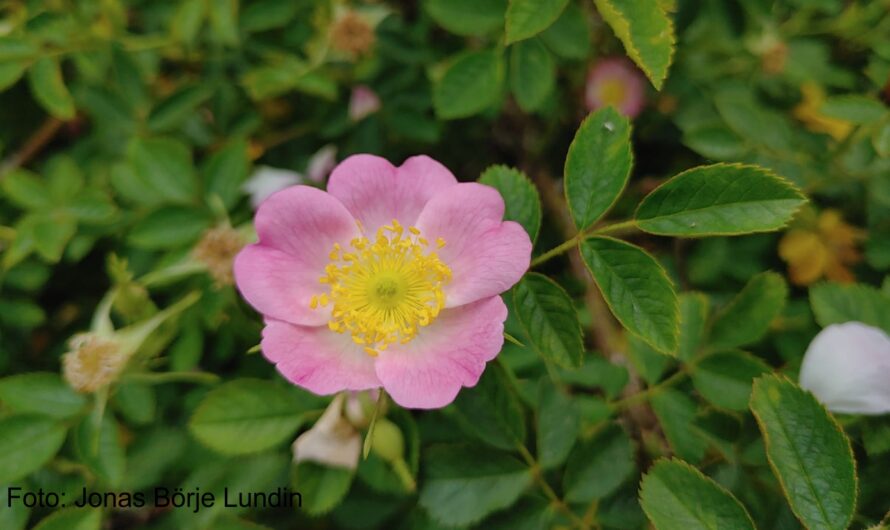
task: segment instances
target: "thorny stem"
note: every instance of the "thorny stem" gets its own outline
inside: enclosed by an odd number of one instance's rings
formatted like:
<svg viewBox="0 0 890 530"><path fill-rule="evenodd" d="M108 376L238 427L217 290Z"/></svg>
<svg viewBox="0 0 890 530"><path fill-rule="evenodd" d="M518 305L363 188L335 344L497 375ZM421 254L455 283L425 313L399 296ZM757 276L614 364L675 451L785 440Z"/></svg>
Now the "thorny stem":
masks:
<svg viewBox="0 0 890 530"><path fill-rule="evenodd" d="M540 468L534 457L522 443L518 443L517 448L526 463L530 469L535 482L556 509L563 513L579 528L586 530L590 530L591 526L571 510L568 506L556 493L543 476Z"/></svg>

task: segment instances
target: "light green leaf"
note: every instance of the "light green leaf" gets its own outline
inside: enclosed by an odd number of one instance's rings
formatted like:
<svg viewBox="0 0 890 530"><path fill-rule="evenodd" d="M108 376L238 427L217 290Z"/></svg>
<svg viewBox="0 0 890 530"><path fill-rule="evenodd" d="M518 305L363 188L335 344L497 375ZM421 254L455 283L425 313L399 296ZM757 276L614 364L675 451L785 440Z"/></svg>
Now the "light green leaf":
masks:
<svg viewBox="0 0 890 530"><path fill-rule="evenodd" d="M34 215L33 234L35 251L45 260L52 263L58 262L61 258L67 244L75 234L77 228L76 221L70 216L61 211L38 215Z"/></svg>
<svg viewBox="0 0 890 530"><path fill-rule="evenodd" d="M239 379L224 384L211 391L197 408L189 423L189 430L196 438L210 448L227 455L244 454L263 451L292 440L295 432L304 421L304 413L315 404L312 399L299 390L286 388L269 382L251 379Z"/></svg>
<svg viewBox="0 0 890 530"><path fill-rule="evenodd" d="M24 74L29 64L25 61L10 61L8 62L0 62L0 91L5 90L15 84Z"/></svg>
<svg viewBox="0 0 890 530"><path fill-rule="evenodd" d="M156 417L157 405L154 388L150 385L132 382L125 382L117 386L113 398L113 404L124 420L135 425L145 425L154 422Z"/></svg>
<svg viewBox="0 0 890 530"><path fill-rule="evenodd" d="M326 467L314 462L303 461L293 467L293 480L294 490L301 492L303 503L301 509L314 516L326 514L340 504L350 489L354 475L354 471L344 468Z"/></svg>
<svg viewBox="0 0 890 530"><path fill-rule="evenodd" d="M548 28L540 35L545 44L557 55L566 59L582 60L588 57L591 46L591 33L586 13L577 3L568 3L561 16Z"/></svg>
<svg viewBox="0 0 890 530"><path fill-rule="evenodd" d="M503 83L504 71L503 59L500 53L489 50L487 51L473 51L464 53L455 58L433 89L433 101L436 112L440 118L447 120L468 117L481 112L494 104L500 95Z"/></svg>
<svg viewBox="0 0 890 530"><path fill-rule="evenodd" d="M35 61L28 72L28 78L31 90L35 98L51 115L63 120L69 120L75 117L74 101L64 82L59 60L55 57L44 57Z"/></svg>
<svg viewBox="0 0 890 530"><path fill-rule="evenodd" d="M846 121L857 124L867 124L877 122L887 115L888 110L879 100L865 96L852 94L828 97L822 104L819 110L825 116Z"/></svg>
<svg viewBox="0 0 890 530"><path fill-rule="evenodd" d="M65 440L66 429L63 423L44 416L28 415L17 415L0 419L0 483L15 483L41 467L55 456Z"/></svg>
<svg viewBox="0 0 890 530"><path fill-rule="evenodd" d="M586 229L603 216L619 197L627 182L633 161L630 143L630 125L626 117L620 114L611 106L590 114L579 127L569 148L565 163L565 195L576 227L580 230Z"/></svg>
<svg viewBox="0 0 890 530"><path fill-rule="evenodd" d="M462 35L477 35L487 33L502 26L504 22L504 18L507 7L507 0L428 0L425 4L426 10L433 19L444 28L454 33Z"/></svg>
<svg viewBox="0 0 890 530"><path fill-rule="evenodd" d="M209 157L202 168L207 196L218 195L228 209L232 207L241 195L240 189L243 182L247 179L250 168L247 141L237 138Z"/></svg>
<svg viewBox="0 0 890 530"><path fill-rule="evenodd" d="M793 185L765 169L755 166L735 164L717 164L692 169L675 176L644 198L636 212L637 225L643 230L654 234L692 237L718 235L733 235L776 230L786 225L806 199Z"/></svg>
<svg viewBox="0 0 890 530"><path fill-rule="evenodd" d="M574 445L580 429L580 413L572 399L546 378L541 378L538 389L537 439L537 456L538 462L542 469L549 469L559 466L565 461Z"/></svg>
<svg viewBox="0 0 890 530"><path fill-rule="evenodd" d="M49 206L51 202L48 188L42 180L36 175L24 169L16 169L8 174L0 181L0 185L8 198L18 206L25 209L40 209Z"/></svg>
<svg viewBox="0 0 890 530"><path fill-rule="evenodd" d="M524 441L526 428L522 409L513 389L508 375L500 365L494 364L487 367L476 386L461 391L454 403L457 419L465 429L477 435L479 439L497 448L511 450Z"/></svg>
<svg viewBox="0 0 890 530"><path fill-rule="evenodd" d="M602 430L589 440L581 441L572 452L567 463L563 486L567 501L573 503L585 503L607 496L616 490L635 470L634 450L633 445L628 435L620 426L613 424Z"/></svg>
<svg viewBox="0 0 890 530"><path fill-rule="evenodd" d="M550 53L538 39L532 39L511 46L510 67L510 86L518 104L525 112L532 112L536 110L543 104L554 89L556 78L556 65Z"/></svg>
<svg viewBox="0 0 890 530"><path fill-rule="evenodd" d="M594 237L581 244L581 253L584 261L594 278L612 312L625 328L637 335L657 350L668 354L677 350L679 329L679 309L677 296L671 281L662 267L655 259L639 247L612 238Z"/></svg>
<svg viewBox="0 0 890 530"><path fill-rule="evenodd" d="M677 357L686 362L692 360L696 355L704 337L709 308L709 300L707 296L701 293L693 292L686 292L679 295L680 313L680 328L677 352Z"/></svg>
<svg viewBox="0 0 890 530"><path fill-rule="evenodd" d="M673 58L675 39L673 25L658 0L594 0L597 10L623 44L627 53L647 76L656 89L660 89L668 74L668 70Z"/></svg>
<svg viewBox="0 0 890 530"><path fill-rule="evenodd" d="M654 394L650 401L652 407L670 446L676 455L688 461L697 462L701 460L704 455L707 445L706 440L699 427L694 424L698 408L697 403L684 392L673 388L667 388Z"/></svg>
<svg viewBox="0 0 890 530"><path fill-rule="evenodd" d="M546 29L558 19L568 3L568 0L510 0L506 15L506 42L509 44L532 37Z"/></svg>
<svg viewBox="0 0 890 530"><path fill-rule="evenodd" d="M788 295L788 287L783 277L775 272L764 272L753 277L739 294L726 306L715 315L710 334L710 342L715 346L723 348L731 348L756 342L766 334L772 321L783 311Z"/></svg>
<svg viewBox="0 0 890 530"><path fill-rule="evenodd" d="M771 371L770 366L758 358L741 351L726 351L710 355L694 365L692 379L696 389L703 397L718 407L739 411L747 409L750 398L752 383L754 378Z"/></svg>
<svg viewBox="0 0 890 530"><path fill-rule="evenodd" d="M750 516L738 500L728 491L693 467L679 460L661 460L651 467L641 482L640 501L645 512L657 530L754 530L755 526Z"/></svg>
<svg viewBox="0 0 890 530"><path fill-rule="evenodd" d="M882 328L885 332L890 333L890 295L871 286L863 284L846 285L835 283L823 283L810 288L810 303L818 323L824 327L829 325L852 321L857 321L872 326Z"/></svg>
<svg viewBox="0 0 890 530"><path fill-rule="evenodd" d="M77 393L68 386L57 373L35 372L16 375L0 379L0 402L14 412L41 414L56 418L66 418L74 416L83 411L87 401L85 396Z"/></svg>
<svg viewBox="0 0 890 530"><path fill-rule="evenodd" d="M557 284L546 276L536 273L527 273L513 291L513 299L516 315L526 333L532 346L545 361L566 367L580 367L584 353L580 323L571 299L567 293Z"/></svg>
<svg viewBox="0 0 890 530"><path fill-rule="evenodd" d="M239 41L239 34L238 21L240 0L209 0L209 15L211 35L214 41L231 46L237 45Z"/></svg>
<svg viewBox="0 0 890 530"><path fill-rule="evenodd" d="M505 205L504 219L518 222L525 229L533 243L536 239L540 228L542 214L541 203L537 188L522 171L502 165L495 165L486 169L479 178L480 183L491 186L498 190L504 199Z"/></svg>
<svg viewBox="0 0 890 530"><path fill-rule="evenodd" d="M459 445L434 446L426 452L424 461L425 477L420 493L419 502L434 519L447 526L462 526L474 523L493 512L507 508L514 504L531 481L531 472L522 462L507 454L482 448Z"/></svg>
<svg viewBox="0 0 890 530"><path fill-rule="evenodd" d="M750 406L762 431L770 464L795 514L805 527L812 530L842 530L847 528L854 514L858 489L854 458L849 441L838 424L812 395L781 376L769 375L760 378L754 382Z"/></svg>
<svg viewBox="0 0 890 530"><path fill-rule="evenodd" d="M196 198L197 184L189 148L182 142L166 138L136 138L127 146L127 156L132 172L128 177L139 181L140 185L164 202L185 203L191 202Z"/></svg>
<svg viewBox="0 0 890 530"><path fill-rule="evenodd" d="M33 530L101 530L102 514L101 510L90 508L72 508L60 509L43 519L35 526Z"/></svg>
<svg viewBox="0 0 890 530"><path fill-rule="evenodd" d="M106 414L98 428L94 424L94 417L85 417L72 432L77 455L82 462L97 476L105 483L112 487L119 486L124 477L126 466L125 452L118 425L111 415Z"/></svg>
<svg viewBox="0 0 890 530"><path fill-rule="evenodd" d="M204 231L208 229L212 223L212 218L208 212L185 206L168 206L156 210L137 223L130 232L128 240L133 246L152 250L173 248L194 243Z"/></svg>

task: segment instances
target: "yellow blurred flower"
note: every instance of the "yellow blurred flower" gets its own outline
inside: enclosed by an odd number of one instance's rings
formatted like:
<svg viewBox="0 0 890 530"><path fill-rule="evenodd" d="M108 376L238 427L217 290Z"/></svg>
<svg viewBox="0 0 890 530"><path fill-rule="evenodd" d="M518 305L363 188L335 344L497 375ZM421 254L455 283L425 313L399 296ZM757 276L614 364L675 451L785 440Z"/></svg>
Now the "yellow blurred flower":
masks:
<svg viewBox="0 0 890 530"><path fill-rule="evenodd" d="M784 235L779 244L779 255L788 264L789 276L792 282L798 285L808 285L824 277L837 282L855 282L855 276L848 267L861 261L862 257L857 247L859 242L865 238L864 231L845 222L838 211L829 209L823 211L818 217L802 223L798 228L791 229Z"/></svg>
<svg viewBox="0 0 890 530"><path fill-rule="evenodd" d="M820 86L812 82L806 82L801 86L802 100L793 110L794 117L804 123L810 131L829 134L836 140L840 141L848 135L854 126L850 122L843 120L826 116L819 110L826 98L824 91Z"/></svg>

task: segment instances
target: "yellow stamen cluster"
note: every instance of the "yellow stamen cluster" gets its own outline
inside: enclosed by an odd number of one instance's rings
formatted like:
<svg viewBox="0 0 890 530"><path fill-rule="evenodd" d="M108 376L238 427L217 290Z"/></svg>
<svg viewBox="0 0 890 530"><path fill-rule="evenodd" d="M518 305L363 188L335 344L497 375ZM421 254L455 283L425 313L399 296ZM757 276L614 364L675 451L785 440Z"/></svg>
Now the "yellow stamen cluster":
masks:
<svg viewBox="0 0 890 530"><path fill-rule="evenodd" d="M435 252L428 251L429 243L415 227L403 227L396 219L390 224L378 229L374 241L364 236L352 239L349 250L335 244L330 254L330 262L319 282L330 287L329 291L313 297L309 306L314 309L332 304L332 314L329 324L330 329L339 333L350 333L354 341L363 347L368 355L375 356L393 343L405 344L417 336L419 328L429 325L439 314L445 303L442 287L451 279L451 270L439 258ZM445 241L440 238L435 242L438 248L445 246Z"/></svg>

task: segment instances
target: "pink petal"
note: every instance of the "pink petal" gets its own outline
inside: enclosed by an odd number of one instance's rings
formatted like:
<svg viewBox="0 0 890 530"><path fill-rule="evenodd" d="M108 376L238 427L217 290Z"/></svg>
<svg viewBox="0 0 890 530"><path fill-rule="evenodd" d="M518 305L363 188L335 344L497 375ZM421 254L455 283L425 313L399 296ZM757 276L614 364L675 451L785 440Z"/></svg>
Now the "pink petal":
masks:
<svg viewBox="0 0 890 530"><path fill-rule="evenodd" d="M360 85L353 88L350 99L348 109L348 113L351 120L357 122L374 113L380 110L381 106L381 101L378 95L369 87L365 85Z"/></svg>
<svg viewBox="0 0 890 530"><path fill-rule="evenodd" d="M328 321L329 311L309 309L310 297L323 291L317 279L322 276L334 243L345 245L359 233L355 221L343 205L333 197L322 191L308 186L294 186L274 194L261 204L254 219L260 243L245 247L235 259L234 268L236 283L244 298L257 310L267 316L296 324L321 325Z"/></svg>
<svg viewBox="0 0 890 530"><path fill-rule="evenodd" d="M394 345L376 357L376 373L384 388L396 402L403 407L427 409L444 407L454 400L461 387L472 387L478 382L487 362L495 358L503 345L503 323L507 316L507 309L499 295L464 306L444 311L427 328L422 328L416 338L404 345Z"/></svg>
<svg viewBox="0 0 890 530"><path fill-rule="evenodd" d="M362 221L366 234L372 236L380 226L391 222L395 218L408 227L413 224L428 201L438 193L457 184L457 180L449 170L435 160L425 156L416 156L408 159L397 169L384 158L363 154L349 157L339 164L331 174L328 185L328 191L345 205L356 219Z"/></svg>
<svg viewBox="0 0 890 530"><path fill-rule="evenodd" d="M299 326L268 318L263 333L261 346L264 356L270 361L276 364L278 371L289 381L314 393L324 395L346 390L363 390L381 387L374 370L374 360L364 352L360 346L356 345L348 334L338 334L323 326L313 327Z"/></svg>
<svg viewBox="0 0 890 530"><path fill-rule="evenodd" d="M439 194L429 202L418 219L416 225L422 235L432 243L440 237L445 241L445 246L437 251L439 256L452 270L452 281L445 287L446 307L454 307L502 293L515 285L529 267L532 245L527 233L519 224L512 222L502 222L504 203L500 195L494 188L476 183L461 183Z"/></svg>
<svg viewBox="0 0 890 530"><path fill-rule="evenodd" d="M631 118L636 117L642 110L645 104L645 92L646 82L642 73L631 61L624 57L611 57L600 60L591 70L588 76L585 92L585 101L589 110L596 110L611 103L604 100L602 96L603 89L607 83L614 82L619 83L623 90L622 99L616 108L623 114Z"/></svg>

